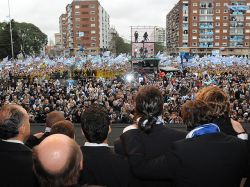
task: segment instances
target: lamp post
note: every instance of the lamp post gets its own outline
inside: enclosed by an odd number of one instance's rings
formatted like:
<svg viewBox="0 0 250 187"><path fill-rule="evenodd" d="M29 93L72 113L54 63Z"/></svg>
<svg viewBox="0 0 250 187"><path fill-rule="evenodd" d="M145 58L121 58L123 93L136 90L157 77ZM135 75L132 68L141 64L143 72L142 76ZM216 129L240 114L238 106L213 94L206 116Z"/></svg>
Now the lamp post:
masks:
<svg viewBox="0 0 250 187"><path fill-rule="evenodd" d="M9 14L10 24L10 30L11 44L12 58L13 61L14 59L14 55L13 42L12 29L12 25L11 20L12 22L11 18L10 9L10 4L9 0L8 1Z"/></svg>

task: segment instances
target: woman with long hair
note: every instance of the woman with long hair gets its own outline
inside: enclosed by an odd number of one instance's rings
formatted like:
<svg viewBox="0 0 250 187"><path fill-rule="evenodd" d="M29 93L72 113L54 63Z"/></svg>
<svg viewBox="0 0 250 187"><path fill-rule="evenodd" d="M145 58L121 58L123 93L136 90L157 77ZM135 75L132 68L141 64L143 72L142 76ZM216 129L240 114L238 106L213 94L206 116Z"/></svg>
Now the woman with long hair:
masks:
<svg viewBox="0 0 250 187"><path fill-rule="evenodd" d="M168 150L173 142L181 139L185 138L186 132L183 132L171 129L164 126L164 120L162 119L163 111L163 97L160 90L153 86L145 86L140 89L137 94L135 98L135 104L136 120L135 124L127 127L123 130L125 135L129 130L133 129L139 133L140 133L142 142L143 142L145 150L145 154L147 158L153 158L157 156L162 154ZM158 186L156 187L164 186L164 187L168 186L172 186L172 182L166 179L157 181L151 180L143 180L139 179L142 186ZM115 142L115 150L117 153L125 155L125 151L123 146L119 140Z"/></svg>

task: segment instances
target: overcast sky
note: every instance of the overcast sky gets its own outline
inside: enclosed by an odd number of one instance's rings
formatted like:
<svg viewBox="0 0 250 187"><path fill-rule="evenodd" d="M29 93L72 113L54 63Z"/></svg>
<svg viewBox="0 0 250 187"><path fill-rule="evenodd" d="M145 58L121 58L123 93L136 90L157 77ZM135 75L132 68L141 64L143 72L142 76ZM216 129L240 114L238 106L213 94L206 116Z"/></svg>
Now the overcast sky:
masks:
<svg viewBox="0 0 250 187"><path fill-rule="evenodd" d="M128 39L130 35L130 26L160 26L165 27L166 15L179 0L98 0L101 4L106 10L109 13L110 17L111 26L115 26L120 35ZM72 2L72 0L10 0L11 12L11 17L17 21L22 22L22 21L32 23L39 27L42 31L48 35L49 39L54 40L54 33L59 32L59 17L61 14L66 12L65 9L66 5ZM0 22L8 20L8 0L0 0Z"/></svg>

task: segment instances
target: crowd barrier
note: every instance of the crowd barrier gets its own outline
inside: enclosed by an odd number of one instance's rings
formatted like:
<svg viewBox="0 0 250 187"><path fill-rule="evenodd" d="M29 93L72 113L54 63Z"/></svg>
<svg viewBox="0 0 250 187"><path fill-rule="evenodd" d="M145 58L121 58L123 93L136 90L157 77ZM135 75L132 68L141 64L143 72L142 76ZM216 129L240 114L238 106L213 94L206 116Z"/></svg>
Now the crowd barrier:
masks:
<svg viewBox="0 0 250 187"><path fill-rule="evenodd" d="M113 146L115 140L119 138L119 137L122 133L123 129L129 124L112 124L111 127L112 127L112 131L108 139L109 145ZM81 125L76 123L75 126L75 133L76 137L75 138L77 142L79 145L83 145L85 141L85 139L82 133L81 126ZM39 132L43 132L45 128L44 125L45 124L38 123L35 123L31 124L31 132L34 134ZM172 128L179 130L185 131L186 130L186 126L182 124L166 124L167 127ZM249 134L250 132L250 124L243 124L244 128L246 129Z"/></svg>

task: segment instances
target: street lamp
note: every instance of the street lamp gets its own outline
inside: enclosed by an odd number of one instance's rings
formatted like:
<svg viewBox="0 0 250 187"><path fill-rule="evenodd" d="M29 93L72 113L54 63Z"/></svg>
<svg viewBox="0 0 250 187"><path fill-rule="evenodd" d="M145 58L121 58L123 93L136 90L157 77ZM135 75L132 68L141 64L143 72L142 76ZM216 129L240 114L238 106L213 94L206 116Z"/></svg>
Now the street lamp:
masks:
<svg viewBox="0 0 250 187"><path fill-rule="evenodd" d="M10 24L10 29L11 43L12 57L13 61L14 59L14 55L13 42L12 29L11 17L10 10L10 4L9 0L8 1L9 14Z"/></svg>

